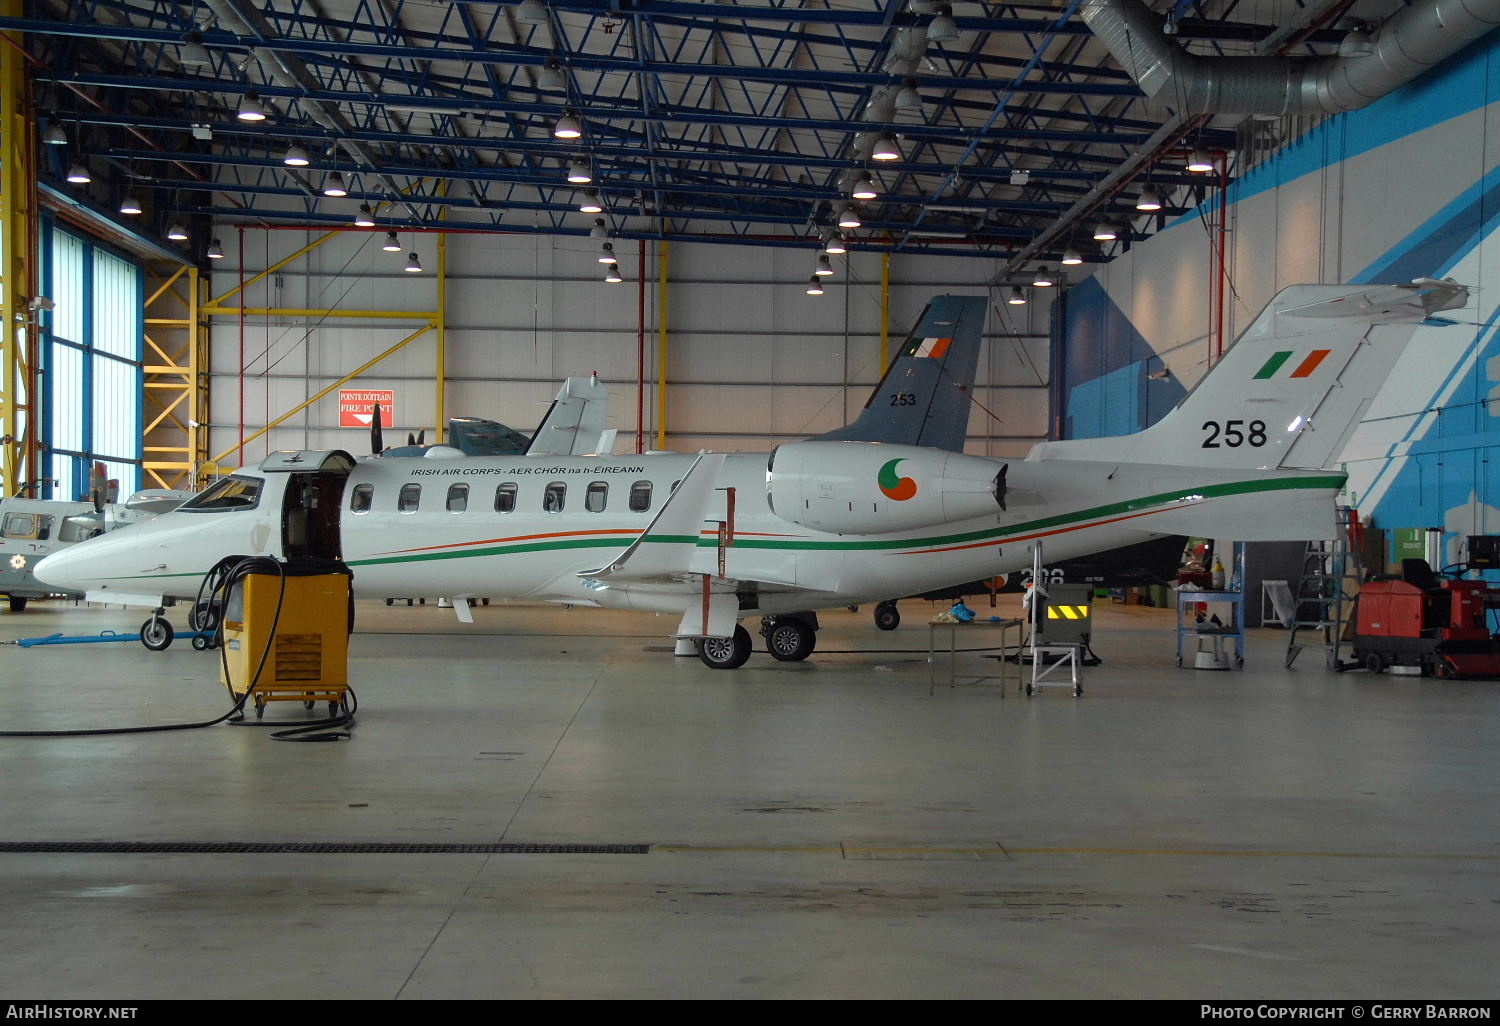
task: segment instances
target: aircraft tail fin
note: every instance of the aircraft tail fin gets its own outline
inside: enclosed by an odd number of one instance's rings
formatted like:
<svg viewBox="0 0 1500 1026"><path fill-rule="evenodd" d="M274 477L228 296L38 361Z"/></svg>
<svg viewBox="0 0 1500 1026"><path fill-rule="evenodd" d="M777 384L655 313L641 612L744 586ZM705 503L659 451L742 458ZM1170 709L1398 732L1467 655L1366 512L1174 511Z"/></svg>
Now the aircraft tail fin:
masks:
<svg viewBox="0 0 1500 1026"><path fill-rule="evenodd" d="M1039 443L1027 459L1066 458L1238 469L1322 469L1333 464L1416 330L1436 313L1466 305L1468 289L1449 280L1417 279L1413 284L1396 286L1296 285L1281 291L1181 403L1156 424L1133 435Z"/></svg>
<svg viewBox="0 0 1500 1026"><path fill-rule="evenodd" d="M527 455L583 455L599 453L605 433L608 414L608 391L594 374L590 378L570 377L566 379L533 438Z"/></svg>
<svg viewBox="0 0 1500 1026"><path fill-rule="evenodd" d="M869 441L938 448L958 452L965 450L971 398L988 304L987 296L940 295L932 299L870 397L859 417L847 426L819 435L815 440Z"/></svg>

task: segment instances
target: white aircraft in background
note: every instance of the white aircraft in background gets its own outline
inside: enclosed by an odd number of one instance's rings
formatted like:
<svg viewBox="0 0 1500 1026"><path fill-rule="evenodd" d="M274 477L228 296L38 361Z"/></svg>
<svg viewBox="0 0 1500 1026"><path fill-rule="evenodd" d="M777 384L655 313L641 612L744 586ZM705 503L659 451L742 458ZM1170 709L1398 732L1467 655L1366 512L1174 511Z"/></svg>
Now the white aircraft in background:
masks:
<svg viewBox="0 0 1500 1026"><path fill-rule="evenodd" d="M48 500L13 497L0 499L0 595L6 595L11 612L23 612L31 599L58 596L83 597L76 593L66 593L36 580L33 567L48 555L98 535L153 518L194 496L192 492L150 488L134 493L121 505L106 493L102 465L96 468L95 483L91 489L97 497L86 501Z"/></svg>
<svg viewBox="0 0 1500 1026"><path fill-rule="evenodd" d="M875 439L903 417L951 423L954 405L935 401L944 351L983 326L983 297L939 297L933 301L857 422L831 436L781 445L769 454L479 457L447 461L355 460L344 452L283 452L221 480L177 510L120 538L99 538L43 561L41 578L99 601L152 605L195 595L202 575L225 554L343 557L360 598L400 594L482 595L678 614L678 638L693 638L706 666L729 669L745 663L753 644L740 619L760 615L769 651L779 659L804 659L815 647L815 610L916 593L1031 565L1031 544L1045 538L1047 559L1067 559L1169 533L1257 541L1334 538L1336 497L1345 475L1327 470L1413 333L1433 313L1466 305L1466 287L1424 278L1408 286L1295 286L1282 291L1177 408L1149 429L1128 436L1037 443L1024 460L999 460Z"/></svg>

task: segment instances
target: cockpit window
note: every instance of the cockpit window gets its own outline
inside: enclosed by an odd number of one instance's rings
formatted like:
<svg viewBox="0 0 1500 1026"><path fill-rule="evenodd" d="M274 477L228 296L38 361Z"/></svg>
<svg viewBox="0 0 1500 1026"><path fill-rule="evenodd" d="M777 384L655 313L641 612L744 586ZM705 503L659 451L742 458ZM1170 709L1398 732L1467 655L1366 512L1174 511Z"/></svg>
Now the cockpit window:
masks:
<svg viewBox="0 0 1500 1026"><path fill-rule="evenodd" d="M232 475L216 482L180 506L179 510L212 512L230 510L251 509L257 505L264 483L262 479Z"/></svg>

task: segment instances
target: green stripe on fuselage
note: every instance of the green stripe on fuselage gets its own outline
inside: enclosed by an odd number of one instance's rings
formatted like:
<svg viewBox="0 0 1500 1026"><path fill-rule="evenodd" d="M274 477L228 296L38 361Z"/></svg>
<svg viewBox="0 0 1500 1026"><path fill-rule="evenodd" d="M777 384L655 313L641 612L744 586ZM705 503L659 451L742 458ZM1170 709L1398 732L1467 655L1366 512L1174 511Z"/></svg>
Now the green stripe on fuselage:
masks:
<svg viewBox="0 0 1500 1026"><path fill-rule="evenodd" d="M1176 490L1019 523L954 534L858 541L834 540L763 539L737 535L733 546L737 548L794 551L888 551L932 548L990 540L1000 544L1011 537L1057 528L1086 526L1089 521L1148 511L1195 496L1214 498L1289 490L1335 490L1344 485L1345 475L1334 474L1315 477L1278 478L1267 481L1246 481ZM491 545L435 552L400 554L345 560L352 567L545 551L626 546L619 537L601 537ZM716 548L717 538L668 535L652 536L650 542L677 544L696 542L699 547Z"/></svg>

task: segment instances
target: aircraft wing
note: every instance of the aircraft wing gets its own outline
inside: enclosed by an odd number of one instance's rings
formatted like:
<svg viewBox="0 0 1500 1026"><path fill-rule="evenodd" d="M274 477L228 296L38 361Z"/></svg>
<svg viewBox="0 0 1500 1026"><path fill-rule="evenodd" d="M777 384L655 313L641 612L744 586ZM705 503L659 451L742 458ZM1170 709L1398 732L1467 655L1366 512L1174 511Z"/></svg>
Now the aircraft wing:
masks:
<svg viewBox="0 0 1500 1026"><path fill-rule="evenodd" d="M647 526L624 550L602 567L577 573L580 578L605 581L641 580L671 580L690 573L701 530L708 517L718 477L726 458L724 453L700 453L678 485Z"/></svg>

